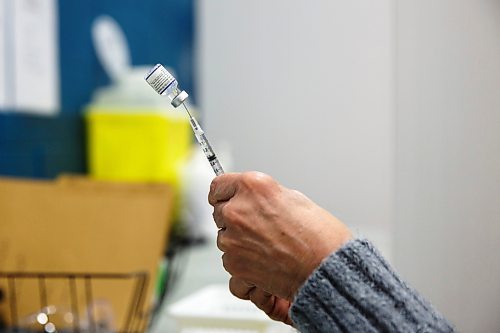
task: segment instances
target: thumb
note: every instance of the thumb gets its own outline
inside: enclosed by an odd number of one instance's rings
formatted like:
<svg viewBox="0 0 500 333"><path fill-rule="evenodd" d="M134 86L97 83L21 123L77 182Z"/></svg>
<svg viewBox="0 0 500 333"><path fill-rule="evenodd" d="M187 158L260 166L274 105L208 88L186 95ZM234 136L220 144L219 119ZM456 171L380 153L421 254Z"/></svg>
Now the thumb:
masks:
<svg viewBox="0 0 500 333"><path fill-rule="evenodd" d="M241 175L240 173L229 173L215 177L212 181L208 197L209 204L213 206L220 202L227 201L233 197L237 191L239 182Z"/></svg>

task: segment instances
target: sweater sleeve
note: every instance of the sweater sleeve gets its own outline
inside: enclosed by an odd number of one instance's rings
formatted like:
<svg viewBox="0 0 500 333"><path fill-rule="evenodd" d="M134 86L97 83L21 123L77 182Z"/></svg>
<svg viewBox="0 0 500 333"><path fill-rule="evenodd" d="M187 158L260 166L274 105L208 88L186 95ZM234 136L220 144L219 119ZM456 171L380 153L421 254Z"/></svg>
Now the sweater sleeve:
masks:
<svg viewBox="0 0 500 333"><path fill-rule="evenodd" d="M424 299L415 291L405 284L369 241L358 239L350 242L324 260L299 290L290 309L290 316L296 328L302 333L363 332L453 332L452 326Z"/></svg>

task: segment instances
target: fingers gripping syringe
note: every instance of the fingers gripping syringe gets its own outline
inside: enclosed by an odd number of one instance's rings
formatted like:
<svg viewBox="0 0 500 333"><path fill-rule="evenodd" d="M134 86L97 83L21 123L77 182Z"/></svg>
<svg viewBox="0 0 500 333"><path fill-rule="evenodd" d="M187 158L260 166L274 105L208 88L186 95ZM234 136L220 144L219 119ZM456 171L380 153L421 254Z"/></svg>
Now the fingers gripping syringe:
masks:
<svg viewBox="0 0 500 333"><path fill-rule="evenodd" d="M188 96L188 94L184 91L179 91L177 81L161 64L157 64L146 74L145 79L150 86L158 93L161 95L167 95L171 100L171 104L176 108L182 104L186 110L189 116L190 124L197 140L216 175L224 174L224 171L218 159L202 129L195 118L193 117L184 103Z"/></svg>

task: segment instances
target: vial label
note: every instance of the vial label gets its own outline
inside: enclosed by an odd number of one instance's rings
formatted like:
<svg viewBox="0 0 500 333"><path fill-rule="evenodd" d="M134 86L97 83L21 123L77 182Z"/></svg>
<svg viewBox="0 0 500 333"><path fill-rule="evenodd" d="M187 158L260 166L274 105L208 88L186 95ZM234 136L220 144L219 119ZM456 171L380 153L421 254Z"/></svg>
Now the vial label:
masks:
<svg viewBox="0 0 500 333"><path fill-rule="evenodd" d="M156 65L151 71L145 78L149 85L156 91L161 95L164 94L169 87L173 86L176 81L174 77L161 65Z"/></svg>

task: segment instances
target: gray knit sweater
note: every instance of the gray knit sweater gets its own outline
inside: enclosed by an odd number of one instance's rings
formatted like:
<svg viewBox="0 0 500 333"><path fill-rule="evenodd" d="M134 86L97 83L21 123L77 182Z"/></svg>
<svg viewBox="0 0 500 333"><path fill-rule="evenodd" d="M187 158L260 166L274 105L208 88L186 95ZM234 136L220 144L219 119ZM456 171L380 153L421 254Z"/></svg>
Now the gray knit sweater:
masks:
<svg viewBox="0 0 500 333"><path fill-rule="evenodd" d="M348 243L324 260L300 289L290 309L290 315L295 327L302 333L367 332L454 332L452 326L424 299L415 291L406 285L369 241L357 239Z"/></svg>

